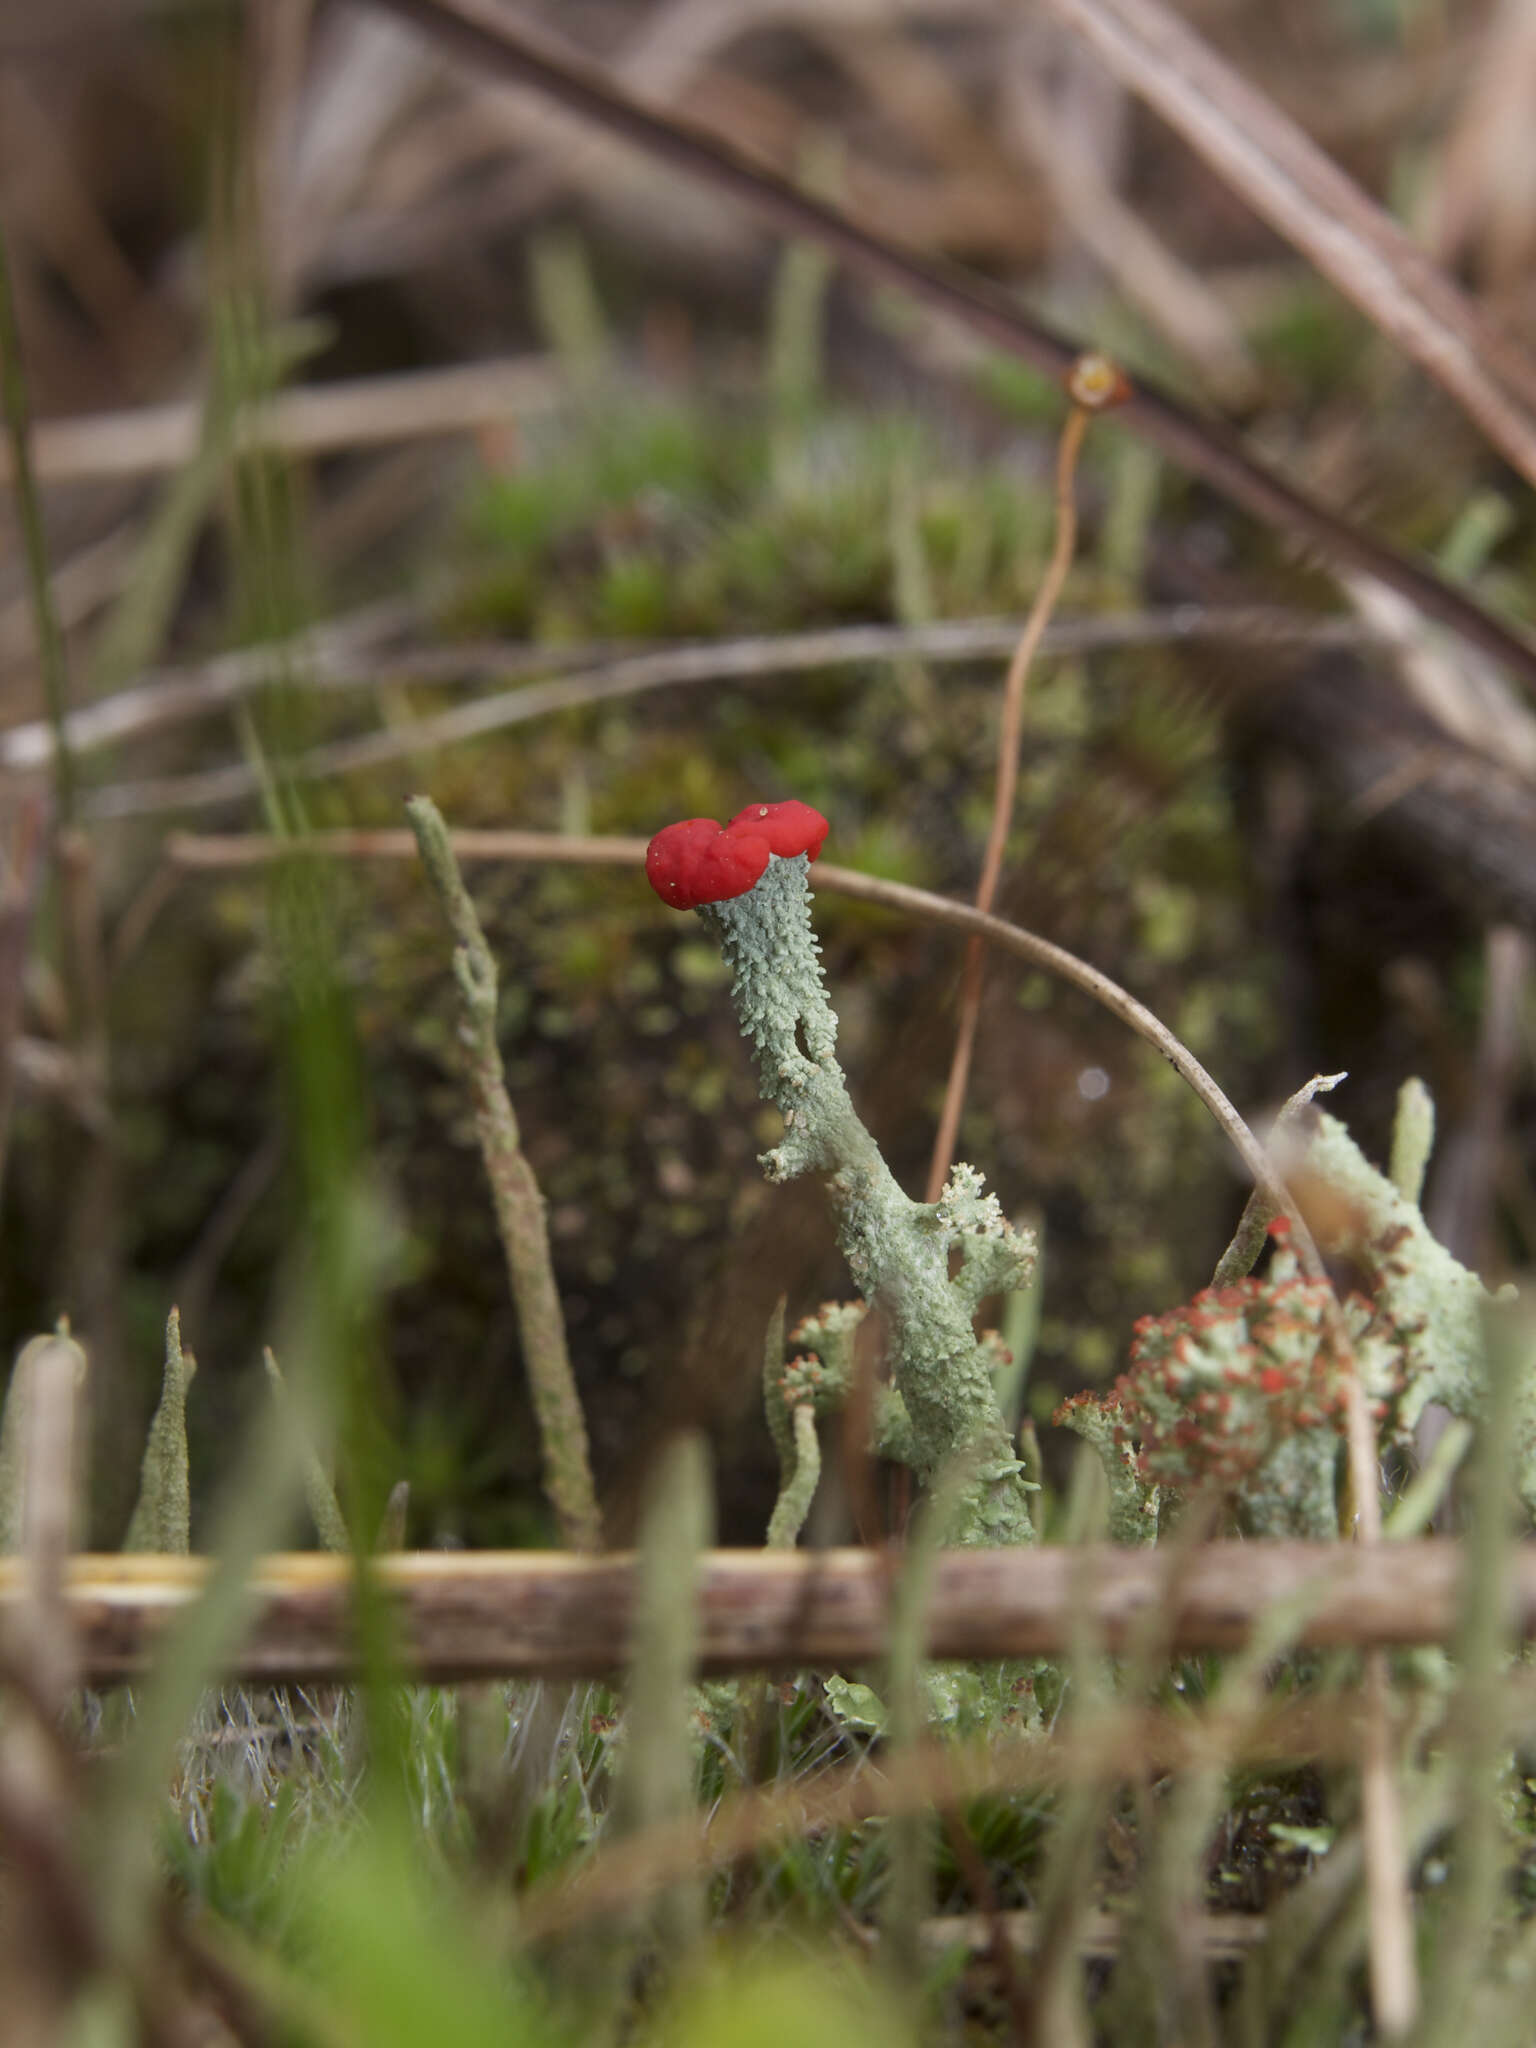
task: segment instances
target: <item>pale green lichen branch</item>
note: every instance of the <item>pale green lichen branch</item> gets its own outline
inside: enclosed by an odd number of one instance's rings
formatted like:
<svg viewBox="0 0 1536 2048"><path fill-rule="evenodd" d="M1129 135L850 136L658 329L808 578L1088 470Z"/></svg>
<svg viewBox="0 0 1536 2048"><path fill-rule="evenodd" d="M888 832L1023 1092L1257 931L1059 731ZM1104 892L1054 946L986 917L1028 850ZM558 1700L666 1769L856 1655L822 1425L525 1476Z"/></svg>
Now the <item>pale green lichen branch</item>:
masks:
<svg viewBox="0 0 1536 2048"><path fill-rule="evenodd" d="M190 1492L186 1416L187 1391L196 1370L196 1357L182 1346L178 1309L172 1307L167 1322L161 1396L148 1431L142 1462L139 1492L122 1547L126 1552L186 1555L190 1548Z"/></svg>
<svg viewBox="0 0 1536 2048"><path fill-rule="evenodd" d="M545 1490L570 1547L591 1551L601 1544L601 1523L591 1471L587 1432L568 1352L564 1321L551 1255L543 1196L521 1145L517 1120L505 1082L497 1035L498 980L496 967L455 859L445 822L430 798L414 797L405 806L425 868L456 940L453 965L465 1015L464 1041L478 1137L509 1273L532 1400L541 1435Z"/></svg>
<svg viewBox="0 0 1536 2048"><path fill-rule="evenodd" d="M1295 1166L1319 1179L1338 1199L1327 1204L1318 1243L1328 1254L1353 1259L1367 1276L1379 1319L1387 1324L1400 1356L1397 1388L1367 1387L1378 1399L1389 1398L1391 1434L1406 1440L1429 1403L1438 1402L1454 1414L1474 1421L1481 1414L1487 1387L1486 1314L1493 1299L1478 1278L1433 1237L1416 1203L1367 1161L1341 1121L1319 1113L1313 1130L1296 1134ZM1536 1383L1523 1383L1516 1406L1517 1478L1523 1501L1536 1514Z"/></svg>
<svg viewBox="0 0 1536 2048"><path fill-rule="evenodd" d="M322 1548L334 1554L350 1554L354 1545L331 1478L305 1426L273 1351L269 1347L263 1350L263 1364L272 1393L298 1446L305 1501Z"/></svg>
<svg viewBox="0 0 1536 2048"><path fill-rule="evenodd" d="M1317 1109L1306 1090L1285 1107L1272 1141L1278 1165L1301 1198L1322 1252L1349 1263L1365 1286L1336 1304L1326 1282L1306 1280L1278 1222L1279 1245L1263 1279L1241 1278L1214 1285L1178 1309L1139 1322L1128 1368L1107 1397L1077 1397L1057 1417L1094 1443L1113 1488L1127 1485L1126 1454L1133 1454L1135 1477L1181 1494L1212 1485L1231 1500L1245 1528L1258 1535L1326 1538L1337 1528L1337 1481L1352 1390L1358 1386L1385 1442L1409 1443L1428 1403L1437 1402L1463 1421L1482 1421L1488 1396L1488 1319L1495 1297L1432 1236L1413 1196L1422 1184L1434 1120L1427 1092L1415 1082L1402 1091L1390 1178L1368 1162L1342 1123ZM1536 1517L1536 1378L1523 1378L1514 1399L1514 1469L1522 1501ZM1252 1264L1240 1231L1228 1258Z"/></svg>
<svg viewBox="0 0 1536 2048"><path fill-rule="evenodd" d="M821 1459L815 1412L809 1401L795 1403L790 1412L793 1460L783 1473L780 1490L768 1527L765 1547L770 1549L793 1548L805 1524L820 1476Z"/></svg>
<svg viewBox="0 0 1536 2048"><path fill-rule="evenodd" d="M855 1337L869 1310L863 1299L847 1302L826 1302L788 1334L796 1355L785 1365L782 1302L770 1323L763 1375L765 1412L780 1460L781 1490L770 1526L769 1547L791 1546L808 1513L822 1465L817 1423L844 1411L855 1388ZM884 1381L872 1387L867 1445L872 1455L915 1468L916 1454L910 1419L898 1389ZM814 1476L806 1480L804 1450L808 1440L814 1459ZM986 1332L981 1341L993 1358L997 1342L995 1332Z"/></svg>
<svg viewBox="0 0 1536 2048"><path fill-rule="evenodd" d="M1086 1441L1097 1454L1107 1482L1109 1498L1108 1533L1111 1542L1128 1547L1149 1547L1157 1541L1160 1504L1160 1486L1141 1475L1137 1450L1121 1425L1118 1403L1080 1395L1062 1404L1054 1419Z"/></svg>
<svg viewBox="0 0 1536 2048"><path fill-rule="evenodd" d="M38 1361L60 1344L72 1354L77 1388L85 1384L88 1368L85 1352L70 1338L68 1321L62 1317L55 1332L30 1339L18 1351L6 1393L3 1414L0 1418L0 1554L10 1554L20 1549L26 1511L26 1447L27 1417L32 1397L32 1382Z"/></svg>
<svg viewBox="0 0 1536 2048"><path fill-rule="evenodd" d="M1218 1263L1210 1285L1218 1290L1241 1280L1251 1272L1264 1247L1270 1224L1279 1213L1279 1203L1261 1187L1255 1187L1247 1200L1234 1236ZM1275 1120L1270 1141L1272 1146L1291 1126L1299 1115L1310 1106L1318 1094L1331 1092L1348 1077L1342 1072L1330 1075L1316 1075L1288 1098Z"/></svg>
<svg viewBox="0 0 1536 2048"><path fill-rule="evenodd" d="M1435 1106L1428 1089L1419 1078L1409 1077L1399 1091L1390 1152L1389 1178L1406 1201L1418 1206L1435 1136Z"/></svg>
<svg viewBox="0 0 1536 2048"><path fill-rule="evenodd" d="M912 1464L925 1484L945 1459L965 1451L973 1474L959 1526L962 1543L1002 1545L1034 1541L1026 1483L993 1393L990 1352L974 1333L971 1318L983 1297L1025 1285L1033 1263L1032 1241L1015 1234L972 1167L958 1166L937 1204L914 1202L900 1189L853 1105L835 1055L837 1021L826 995L809 910L806 857L772 858L758 884L744 895L700 908L733 971L733 994L743 1033L752 1041L763 1095L784 1115L785 1139L759 1162L772 1182L813 1170L823 1176L836 1213L840 1245L863 1295L881 1307L889 1329L893 1378L910 1424ZM951 1278L951 1253L959 1253L960 1270Z"/></svg>

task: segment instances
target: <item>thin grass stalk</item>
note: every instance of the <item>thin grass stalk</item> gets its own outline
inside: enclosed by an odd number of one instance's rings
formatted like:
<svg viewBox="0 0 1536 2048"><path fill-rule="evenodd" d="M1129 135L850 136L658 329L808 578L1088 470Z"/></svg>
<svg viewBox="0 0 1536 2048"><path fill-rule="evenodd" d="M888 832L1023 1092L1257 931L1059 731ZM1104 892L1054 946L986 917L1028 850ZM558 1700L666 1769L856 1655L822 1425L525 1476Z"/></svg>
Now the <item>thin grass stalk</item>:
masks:
<svg viewBox="0 0 1536 2048"><path fill-rule="evenodd" d="M23 1597L7 1618L3 1654L26 1675L26 1688L0 1723L0 1820L5 1848L7 1910L0 1926L0 1967L4 1967L7 2037L19 2025L21 2039L49 2040L60 2029L80 1980L97 1960L99 1941L78 1852L75 1773L59 1735L78 1676L78 1641L64 1586L77 1511L85 1356L68 1336L56 1334L31 1340L18 1357L7 1413L19 1490L18 1531L24 1571Z"/></svg>
<svg viewBox="0 0 1536 2048"><path fill-rule="evenodd" d="M10 844L0 855L0 1189L4 1184L15 1096L15 1053L24 1018L26 968L42 866L42 849L45 827L45 801L40 796L24 799L17 807Z"/></svg>
<svg viewBox="0 0 1536 2048"><path fill-rule="evenodd" d="M1304 1582L1258 1615L1251 1643L1227 1662L1209 1708L1209 1719L1227 1738L1211 1742L1208 1753L1178 1781L1158 1820L1150 1826L1137 1902L1109 1994L1111 2010L1123 2041L1173 2037L1193 2044L1215 2038L1215 2018L1203 1967L1197 1968L1199 1942L1190 1932L1200 1924L1205 1891L1205 1848L1218 1822L1236 1745L1260 1722L1267 1706L1267 1679L1274 1662L1292 1650L1325 1590L1325 1567L1308 1583Z"/></svg>
<svg viewBox="0 0 1536 2048"><path fill-rule="evenodd" d="M713 1513L707 1452L702 1437L692 1434L675 1439L666 1449L651 1478L640 1531L632 1663L628 1697L625 1752L617 1801L622 1833L639 1833L680 1820L692 1813L694 1774L690 1689L697 1671L700 1638L698 1579L700 1560L709 1545ZM677 1960L703 1931L705 1902L700 1875L666 1887L655 1899L650 1917L665 1956Z"/></svg>
<svg viewBox="0 0 1536 2048"><path fill-rule="evenodd" d="M1389 1666L1385 1652L1374 1648L1365 1655L1364 1684L1367 1707L1361 1754L1361 1819L1369 1923L1368 1950L1372 2012L1382 2038L1399 2039L1412 2027L1419 2009L1418 1972L1414 1945L1412 1904L1391 1726L1392 1702ZM1375 1431L1358 1373L1350 1369L1345 1386L1348 1463L1358 1539L1364 1546L1379 1547L1383 1534Z"/></svg>
<svg viewBox="0 0 1536 2048"><path fill-rule="evenodd" d="M270 1346L263 1351L263 1365L273 1401L294 1435L295 1449L300 1461L305 1501L322 1549L334 1555L351 1556L355 1547L334 1486L297 1405L292 1400L285 1377Z"/></svg>
<svg viewBox="0 0 1536 2048"><path fill-rule="evenodd" d="M1476 1435L1475 1426L1463 1418L1452 1416L1438 1436L1429 1455L1383 1520L1382 1535L1391 1541L1403 1541L1420 1535L1431 1526Z"/></svg>
<svg viewBox="0 0 1536 2048"><path fill-rule="evenodd" d="M1109 1773L1094 1773L1069 1788L1056 1819L1051 1848L1040 1886L1041 1935L1029 1982L1030 2010L1024 2048L1088 2048L1091 2036L1078 1953L1079 1937L1093 1903L1092 1885L1115 1785ZM1072 1604L1064 1710L1071 1714L1075 1738L1090 1736L1113 1711L1113 1683L1092 1600L1081 1596ZM1104 1537L1109 1501L1099 1460L1083 1445L1073 1465L1065 1541L1079 1547L1076 1572L1085 1579L1093 1570L1086 1545Z"/></svg>
<svg viewBox="0 0 1536 2048"><path fill-rule="evenodd" d="M958 1510L971 1484L974 1460L962 1453L941 1467L928 1490L892 1578L887 1689L889 1748L892 1761L898 1763L920 1747L928 1726L923 1680L935 1567ZM932 1814L916 1812L894 1818L887 1829L887 1884L881 1907L882 1953L899 1984L910 1994L919 1982L921 1956L919 1937L923 1920L932 1912L934 1823Z"/></svg>
<svg viewBox="0 0 1536 2048"><path fill-rule="evenodd" d="M469 1033L469 1076L475 1104L475 1124L512 1287L525 1363L542 1442L545 1489L566 1540L574 1550L595 1550L601 1544L601 1523L592 1476L585 1422L570 1363L541 1190L522 1147L516 1114L507 1091L497 1036L498 971L453 854L452 841L439 811L428 797L415 797L406 805L422 862L456 941L452 965Z"/></svg>
<svg viewBox="0 0 1536 2048"><path fill-rule="evenodd" d="M1015 805L1027 681L1041 639L1067 579L1075 552L1077 528L1075 482L1077 464L1090 413L1074 399L1059 439L1055 475L1055 533L1050 558L1014 651L1006 676L998 730L993 804L981 873L974 900L978 912L992 911ZM924 1200L937 1203L949 1176L963 1112L982 993L986 949L979 937L972 937L966 947L955 1041L942 1109L932 1149Z"/></svg>
<svg viewBox="0 0 1536 2048"><path fill-rule="evenodd" d="M1461 1680L1450 1725L1455 1758L1458 1810L1451 1883L1430 1986L1421 2048L1449 2048L1462 2037L1468 1998L1487 1971L1501 1919L1503 1825L1499 1782L1505 1761L1500 1696L1507 1627L1506 1600L1512 1544L1511 1479L1518 1384L1532 1368L1536 1324L1505 1309L1489 1315L1488 1384L1469 1487L1470 1525L1465 1545L1465 1572L1458 1660Z"/></svg>
<svg viewBox="0 0 1536 2048"><path fill-rule="evenodd" d="M11 461L11 480L22 538L46 714L53 739L53 784L56 821L62 828L72 821L75 801L76 774L67 732L70 691L65 647L54 602L41 505L32 463L30 413L27 383L23 367L10 264L4 232L0 228L0 407L3 411Z"/></svg>

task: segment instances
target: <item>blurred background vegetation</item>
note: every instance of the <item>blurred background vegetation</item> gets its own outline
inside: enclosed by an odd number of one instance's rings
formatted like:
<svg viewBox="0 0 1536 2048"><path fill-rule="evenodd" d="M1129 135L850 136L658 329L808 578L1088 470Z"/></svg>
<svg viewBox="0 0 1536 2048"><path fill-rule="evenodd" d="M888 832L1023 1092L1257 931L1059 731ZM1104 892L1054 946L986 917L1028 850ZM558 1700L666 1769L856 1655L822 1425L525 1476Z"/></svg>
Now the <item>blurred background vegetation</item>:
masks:
<svg viewBox="0 0 1536 2048"><path fill-rule="evenodd" d="M452 986L439 918L411 861L357 862L287 893L263 871L176 866L173 833L400 823L404 795L429 789L452 823L630 834L792 793L826 812L836 861L968 896L985 831L1001 669L1048 552L1059 392L903 300L841 279L815 249L775 242L726 198L459 64L385 13L329 0L10 0L0 16L0 197L72 703L128 708L74 748L74 850L52 865L28 856L52 784L34 731L44 700L15 511L0 509L0 657L8 1005L13 1090L0 1217L0 1315L8 1347L67 1312L94 1362L97 1541L119 1540L173 1300L202 1365L190 1407L197 1513L240 1445L332 1181L344 1170L369 1237L350 1323L379 1473L410 1479L412 1544L548 1539L512 1310L454 1055ZM1527 930L1535 900L1531 716L1491 668L1445 637L1383 621L1380 595L1277 542L1109 418L1088 434L1079 555L1028 702L1021 794L1000 909L1111 972L1180 1032L1241 1105L1258 1110L1318 1070L1352 1072L1340 1110L1379 1157L1399 1082L1422 1073L1443 1110L1430 1220L1493 1280L1531 1263L1536 1240ZM1423 378L1079 45L1028 8L780 0L571 0L524 10L649 99L721 134L892 237L1006 283L1032 308L1243 431L1324 502L1417 551L1517 620L1536 614L1536 513L1530 491ZM627 870L499 865L470 875L503 970L503 1049L528 1151L543 1185L601 1494L621 1539L652 1448L681 1421L705 1426L719 1458L722 1540L760 1541L775 1479L757 1394L763 1331L780 1292L793 1319L847 1289L816 1187L765 1188L753 1159L772 1139L708 944ZM1117 1371L1134 1317L1181 1302L1208 1277L1243 1192L1193 1097L1103 1013L1043 978L1001 965L990 974L962 1150L1046 1241L1032 1412ZM1536 59L1528 9L1462 0L1200 0L1184 12L1518 332L1536 314ZM827 898L817 912L854 1095L907 1187L921 1183L949 1054L961 951L950 937ZM606 700L592 680L620 655L700 638L737 648L737 668ZM1514 778L1526 840L1489 820L1473 772L1450 798L1424 784L1448 749ZM433 719L565 675L561 706L447 741ZM772 653L782 637L869 622L907 635L880 659ZM948 620L1002 621L983 657L924 654L922 632ZM291 1014L298 957L325 982L323 1052ZM1202 633L1200 620L1254 606L1265 618ZM253 436L240 409L284 391Z"/></svg>

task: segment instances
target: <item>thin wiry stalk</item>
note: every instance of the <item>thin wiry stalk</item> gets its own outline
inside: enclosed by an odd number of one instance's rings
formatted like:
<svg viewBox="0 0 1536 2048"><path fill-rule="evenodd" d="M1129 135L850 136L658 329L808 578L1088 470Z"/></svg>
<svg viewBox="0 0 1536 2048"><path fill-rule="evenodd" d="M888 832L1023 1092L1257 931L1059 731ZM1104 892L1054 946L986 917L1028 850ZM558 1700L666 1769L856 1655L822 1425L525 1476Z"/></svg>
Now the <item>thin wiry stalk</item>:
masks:
<svg viewBox="0 0 1536 2048"><path fill-rule="evenodd" d="M537 667L544 677L392 728L326 743L287 760L284 772L298 780L348 773L475 739L569 709L669 688L755 680L873 660L961 661L1005 654L1016 642L1011 622L956 620L921 627L870 625L716 641L611 655L595 648L583 666L569 652L516 645L426 649L370 663L354 642L335 652L342 626L321 646L320 688L373 690L390 681L460 680L491 672L506 677ZM73 715L70 728L79 746L96 746L212 710L252 692L298 650L292 641L270 641L263 649L222 656L202 669L167 673ZM1202 614L1196 606L1134 617L1061 621L1044 640L1047 651L1092 651L1168 641L1259 638L1264 644L1359 645L1365 636L1343 623L1320 619L1288 629L1277 617L1271 630L1255 610ZM258 776L244 763L108 786L93 791L83 808L93 819L214 807L258 793ZM35 723L0 737L0 764L34 766L50 756L51 734Z"/></svg>
<svg viewBox="0 0 1536 2048"><path fill-rule="evenodd" d="M982 868L974 900L979 912L992 911L1015 805L1026 683L1044 632L1065 583L1075 553L1077 526L1074 474L1090 413L1073 401L1059 441L1055 482L1055 535L1049 561L1012 656L1005 681L998 731L993 805ZM953 1163L979 1017L985 957L984 941L973 935L966 948L955 1043L938 1127L934 1139L924 1200L938 1201Z"/></svg>
<svg viewBox="0 0 1536 2048"><path fill-rule="evenodd" d="M75 797L75 770L65 733L69 693L65 648L53 600L46 538L31 457L29 400L21 356L10 266L4 234L0 230L0 407L3 411L11 458L12 483L22 537L47 716L54 740L54 793L58 824L65 827L72 819Z"/></svg>
<svg viewBox="0 0 1536 2048"><path fill-rule="evenodd" d="M305 1501L322 1548L333 1555L351 1557L354 1547L334 1486L296 1403L292 1399L274 1352L268 1347L263 1353L263 1364L275 1404L294 1435L295 1452L300 1461Z"/></svg>
<svg viewBox="0 0 1536 2048"><path fill-rule="evenodd" d="M697 1670L700 1638L698 1578L713 1519L707 1450L696 1434L671 1443L652 1473L638 1550L634 1646L618 1810L627 1829L640 1832L693 1814L692 1716L688 1692ZM696 1880L670 1887L653 1898L654 1924L670 1956L680 1953L702 1930L705 1901Z"/></svg>
<svg viewBox="0 0 1536 2048"><path fill-rule="evenodd" d="M1505 1602L1512 1545L1510 1480L1518 1384L1532 1368L1533 1325L1507 1313L1494 1313L1488 1333L1488 1388L1471 1488L1472 1519L1468 1536L1458 1663L1461 1682L1452 1722L1459 1803L1452 1888L1437 1950L1423 2048L1447 2048L1460 2037L1469 1995L1488 1971L1489 1956L1501 1917L1502 1869L1500 1678L1507 1624Z"/></svg>

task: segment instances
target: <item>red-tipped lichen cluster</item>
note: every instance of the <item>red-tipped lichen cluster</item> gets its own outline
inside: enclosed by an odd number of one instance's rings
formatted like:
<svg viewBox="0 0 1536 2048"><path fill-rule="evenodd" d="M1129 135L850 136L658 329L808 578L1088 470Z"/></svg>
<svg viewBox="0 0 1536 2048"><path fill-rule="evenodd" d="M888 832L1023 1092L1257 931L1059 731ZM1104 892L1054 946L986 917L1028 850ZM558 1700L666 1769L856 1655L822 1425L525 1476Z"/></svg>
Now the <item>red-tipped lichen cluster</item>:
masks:
<svg viewBox="0 0 1536 2048"><path fill-rule="evenodd" d="M820 1359L813 1353L796 1355L783 1370L778 1382L786 1408L792 1408L805 1402L819 1406L845 1392L840 1376L830 1375Z"/></svg>
<svg viewBox="0 0 1536 2048"><path fill-rule="evenodd" d="M1352 1359L1340 1351L1339 1320L1330 1315L1331 1289L1302 1277L1291 1252L1281 1248L1265 1276L1202 1292L1186 1305L1136 1323L1129 1367L1098 1405L1118 1447L1133 1448L1140 1479L1185 1493L1210 1485L1232 1494L1285 1442L1303 1432L1341 1429L1345 1383ZM1075 1412L1090 1397L1079 1397L1058 1411L1058 1421L1083 1421Z"/></svg>
<svg viewBox="0 0 1536 2048"><path fill-rule="evenodd" d="M806 1317L790 1332L789 1343L801 1348L782 1373L778 1383L787 1408L809 1400L820 1412L839 1405L846 1397L852 1381L855 1333L867 1313L867 1304L861 1299L848 1302L825 1301L814 1314Z"/></svg>
<svg viewBox="0 0 1536 2048"><path fill-rule="evenodd" d="M777 803L749 805L722 828L715 819L691 818L663 828L648 843L645 872L655 892L673 908L688 909L741 896L753 888L766 869L770 856L790 858L803 853L816 860L830 828L821 813L795 799Z"/></svg>

